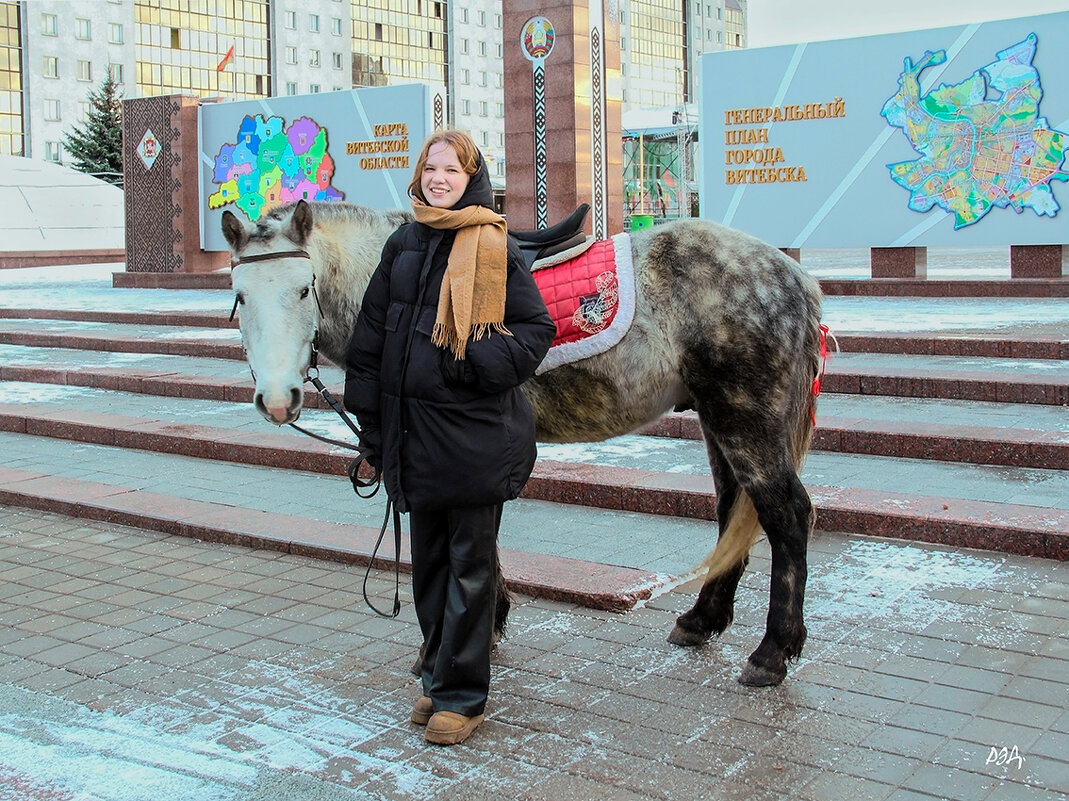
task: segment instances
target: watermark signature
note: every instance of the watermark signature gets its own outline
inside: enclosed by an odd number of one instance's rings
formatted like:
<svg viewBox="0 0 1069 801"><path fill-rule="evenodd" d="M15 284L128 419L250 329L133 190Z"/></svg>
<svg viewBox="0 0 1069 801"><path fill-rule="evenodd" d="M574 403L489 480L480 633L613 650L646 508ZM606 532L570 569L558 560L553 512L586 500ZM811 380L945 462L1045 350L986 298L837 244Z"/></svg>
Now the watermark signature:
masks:
<svg viewBox="0 0 1069 801"><path fill-rule="evenodd" d="M1016 768L1021 769L1025 761L1024 757L1020 755L1018 748L1015 744L1011 749L1004 746L1000 748L992 746L985 764L1008 767L1016 763Z"/></svg>

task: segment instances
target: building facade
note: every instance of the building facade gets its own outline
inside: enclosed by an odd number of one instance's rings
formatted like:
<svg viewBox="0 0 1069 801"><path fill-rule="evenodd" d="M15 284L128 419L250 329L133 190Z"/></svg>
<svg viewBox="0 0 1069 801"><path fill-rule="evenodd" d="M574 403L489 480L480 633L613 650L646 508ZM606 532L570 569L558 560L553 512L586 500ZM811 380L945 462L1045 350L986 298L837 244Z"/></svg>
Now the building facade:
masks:
<svg viewBox="0 0 1069 801"><path fill-rule="evenodd" d="M126 98L182 93L209 99L241 99L310 93L420 81L441 89L448 101L444 116L450 125L469 131L485 153L494 184L501 189L505 182L503 48L517 43L504 41L501 0L187 0L0 0L0 152L63 162L62 137L87 117L89 92L98 88L109 69ZM622 97L624 109L679 107L697 97L698 57L706 51L745 46L745 0L619 0L622 54Z"/></svg>

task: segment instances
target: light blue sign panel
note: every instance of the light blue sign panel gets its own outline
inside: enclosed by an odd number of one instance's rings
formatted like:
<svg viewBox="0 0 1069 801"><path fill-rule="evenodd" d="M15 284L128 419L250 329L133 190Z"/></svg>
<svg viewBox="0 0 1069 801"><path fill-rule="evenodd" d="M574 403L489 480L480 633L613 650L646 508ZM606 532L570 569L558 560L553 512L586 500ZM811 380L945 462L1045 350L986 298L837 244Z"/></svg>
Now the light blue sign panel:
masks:
<svg viewBox="0 0 1069 801"><path fill-rule="evenodd" d="M221 215L227 208L243 219L255 221L277 206L298 200L348 201L380 209L409 208L407 189L418 153L433 126L429 86L412 84L200 106L199 118L201 230L201 247L207 250L225 250L227 246L221 232Z"/></svg>
<svg viewBox="0 0 1069 801"><path fill-rule="evenodd" d="M1059 244L1069 242L1069 56L1069 12L1034 17L863 38L707 54L702 59L701 128L701 216L736 227L780 247L984 246L1018 244Z"/></svg>

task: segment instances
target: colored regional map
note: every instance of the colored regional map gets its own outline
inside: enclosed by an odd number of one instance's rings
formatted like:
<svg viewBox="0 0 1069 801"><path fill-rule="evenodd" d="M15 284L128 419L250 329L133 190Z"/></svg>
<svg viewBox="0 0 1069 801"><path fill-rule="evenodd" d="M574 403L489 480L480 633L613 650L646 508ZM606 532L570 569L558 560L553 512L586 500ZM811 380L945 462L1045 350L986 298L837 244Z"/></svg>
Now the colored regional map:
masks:
<svg viewBox="0 0 1069 801"><path fill-rule="evenodd" d="M284 119L276 117L245 116L239 128L236 144L224 143L215 157L213 181L221 187L209 196L208 203L212 210L234 202L254 222L271 209L289 202L300 200L340 201L345 194L331 185L335 165L327 149L327 131L310 117L300 117L284 130Z"/></svg>
<svg viewBox="0 0 1069 801"><path fill-rule="evenodd" d="M920 75L926 68L946 62L946 50L927 51L916 65L907 57L899 81L900 91L886 102L881 113L890 125L901 128L921 158L888 165L892 179L911 192L909 208L924 213L936 205L955 215L955 230L976 223L994 207L1011 207L1019 213L1029 207L1038 215L1054 217L1059 209L1050 185L1052 181L1069 181L1069 174L1063 170L1067 132L1051 129L1046 119L1038 114L1043 91L1038 72L1032 64L1038 40L1035 34L997 53L997 60L974 72L967 80L955 85L941 85L921 96Z"/></svg>

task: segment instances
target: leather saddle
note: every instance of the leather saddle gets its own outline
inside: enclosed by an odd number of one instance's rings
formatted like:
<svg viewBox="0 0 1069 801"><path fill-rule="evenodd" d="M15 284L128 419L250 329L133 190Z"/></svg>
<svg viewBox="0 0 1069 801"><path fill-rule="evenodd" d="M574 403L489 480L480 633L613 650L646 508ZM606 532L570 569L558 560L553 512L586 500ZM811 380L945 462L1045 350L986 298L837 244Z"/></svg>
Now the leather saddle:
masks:
<svg viewBox="0 0 1069 801"><path fill-rule="evenodd" d="M537 262L577 247L585 242L587 237L583 229L591 205L587 203L582 203L565 219L545 229L522 231L509 229L509 234L517 241L523 254L528 270Z"/></svg>

